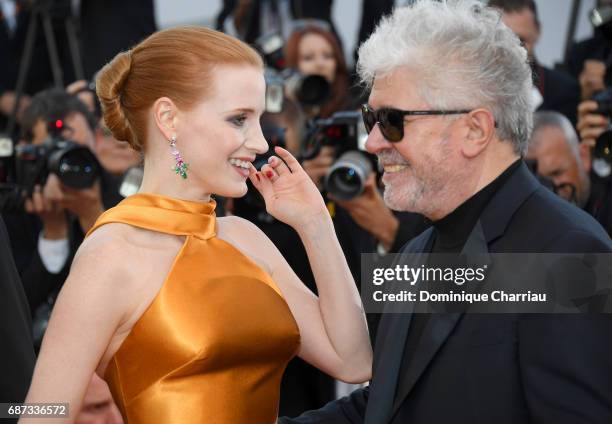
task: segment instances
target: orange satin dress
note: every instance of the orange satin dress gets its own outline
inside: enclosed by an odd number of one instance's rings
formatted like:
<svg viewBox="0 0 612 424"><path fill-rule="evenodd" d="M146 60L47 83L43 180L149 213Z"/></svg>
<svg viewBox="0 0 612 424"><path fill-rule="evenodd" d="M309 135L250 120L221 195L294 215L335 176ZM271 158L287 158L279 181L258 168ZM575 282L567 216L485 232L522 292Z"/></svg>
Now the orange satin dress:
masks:
<svg viewBox="0 0 612 424"><path fill-rule="evenodd" d="M126 424L213 424L254 423L271 424L277 422L280 383L286 364L296 354L300 340L298 327L281 293L269 275L235 247L215 236L215 203L198 203L149 194L137 194L123 200L120 204L102 214L90 232L107 223L123 223L153 231L185 236L185 241L156 297L138 320L110 362L104 376Z"/></svg>

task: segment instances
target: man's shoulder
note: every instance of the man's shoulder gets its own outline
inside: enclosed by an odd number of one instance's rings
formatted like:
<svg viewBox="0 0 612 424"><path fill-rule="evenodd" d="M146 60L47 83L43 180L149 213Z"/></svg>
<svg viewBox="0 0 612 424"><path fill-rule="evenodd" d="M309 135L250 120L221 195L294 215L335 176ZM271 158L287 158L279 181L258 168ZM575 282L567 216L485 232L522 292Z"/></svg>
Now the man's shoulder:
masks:
<svg viewBox="0 0 612 424"><path fill-rule="evenodd" d="M514 247L521 250L526 249L533 251L550 252L612 252L612 241L601 225L591 216L584 211L557 196L544 187L540 187L518 208L499 244L504 244L505 238L513 241Z"/></svg>
<svg viewBox="0 0 612 424"><path fill-rule="evenodd" d="M601 225L591 216L584 211L557 196L544 187L539 187L518 207L501 236L490 243L489 247L491 251L502 252L547 252L552 253L603 252L612 252L612 241ZM405 244L399 253L417 253L426 251L434 229L430 228Z"/></svg>

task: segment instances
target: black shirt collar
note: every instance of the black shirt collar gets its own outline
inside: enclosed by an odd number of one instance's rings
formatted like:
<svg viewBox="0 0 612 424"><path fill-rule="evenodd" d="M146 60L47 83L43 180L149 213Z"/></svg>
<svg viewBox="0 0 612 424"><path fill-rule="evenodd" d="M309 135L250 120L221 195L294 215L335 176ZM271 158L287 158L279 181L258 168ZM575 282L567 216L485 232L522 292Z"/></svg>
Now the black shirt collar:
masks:
<svg viewBox="0 0 612 424"><path fill-rule="evenodd" d="M469 198L448 215L441 219L432 223L435 229L436 235L433 248L433 252L457 252L461 250L487 204L493 196L501 187L509 177L520 165L523 160L519 159L513 163L493 181Z"/></svg>

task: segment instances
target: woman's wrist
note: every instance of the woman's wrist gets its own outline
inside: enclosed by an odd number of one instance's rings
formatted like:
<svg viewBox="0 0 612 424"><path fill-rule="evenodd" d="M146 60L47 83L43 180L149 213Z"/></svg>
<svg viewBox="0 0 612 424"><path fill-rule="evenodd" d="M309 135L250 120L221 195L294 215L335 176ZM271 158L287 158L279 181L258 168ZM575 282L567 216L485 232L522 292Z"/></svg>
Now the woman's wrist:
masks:
<svg viewBox="0 0 612 424"><path fill-rule="evenodd" d="M324 232L330 230L333 232L333 225L331 217L327 209L323 209L318 213L311 215L304 219L301 223L294 227L296 231L302 239L311 237L315 235L319 235Z"/></svg>

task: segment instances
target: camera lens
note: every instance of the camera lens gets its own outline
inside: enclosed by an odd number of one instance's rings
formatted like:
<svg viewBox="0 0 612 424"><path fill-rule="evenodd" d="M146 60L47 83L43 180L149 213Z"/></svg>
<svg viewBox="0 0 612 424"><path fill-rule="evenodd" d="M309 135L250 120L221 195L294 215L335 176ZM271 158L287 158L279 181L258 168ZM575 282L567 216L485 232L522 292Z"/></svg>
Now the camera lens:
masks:
<svg viewBox="0 0 612 424"><path fill-rule="evenodd" d="M93 186L100 173L100 166L95 156L87 147L71 142L63 142L61 146L50 154L49 158L48 167L49 171L57 175L61 182L67 186L78 189L83 189Z"/></svg>
<svg viewBox="0 0 612 424"><path fill-rule="evenodd" d="M311 106L321 105L329 98L330 92L330 85L324 77L319 75L303 75L299 73L295 73L286 79L286 87L288 92L293 94L302 105Z"/></svg>
<svg viewBox="0 0 612 424"><path fill-rule="evenodd" d="M597 139L593 151L593 169L598 176L605 178L611 174L612 170L612 131L608 130L601 134Z"/></svg>
<svg viewBox="0 0 612 424"><path fill-rule="evenodd" d="M349 200L358 196L363 192L368 175L372 172L372 166L370 160L362 153L358 151L348 151L341 156L336 163L332 165L325 178L325 186L327 191L335 197L341 200Z"/></svg>
<svg viewBox="0 0 612 424"><path fill-rule="evenodd" d="M597 138L593 152L593 156L604 160L612 164L612 131L606 131Z"/></svg>

